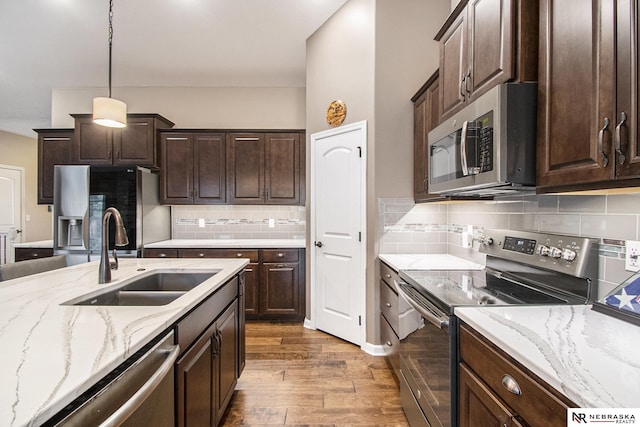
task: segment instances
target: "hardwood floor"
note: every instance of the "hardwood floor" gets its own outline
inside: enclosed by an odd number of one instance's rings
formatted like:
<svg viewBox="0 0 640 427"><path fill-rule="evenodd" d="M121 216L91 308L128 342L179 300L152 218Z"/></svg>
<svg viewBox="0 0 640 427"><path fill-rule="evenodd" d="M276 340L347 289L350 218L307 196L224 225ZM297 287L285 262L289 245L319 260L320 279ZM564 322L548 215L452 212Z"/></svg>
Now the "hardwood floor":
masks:
<svg viewBox="0 0 640 427"><path fill-rule="evenodd" d="M388 367L384 358L371 356L365 353L358 347L322 332L306 329L299 323L248 322L246 328L246 367L240 379L229 408L222 422L221 426L268 426L272 425L303 426L409 426L401 408L399 392L393 373Z"/></svg>

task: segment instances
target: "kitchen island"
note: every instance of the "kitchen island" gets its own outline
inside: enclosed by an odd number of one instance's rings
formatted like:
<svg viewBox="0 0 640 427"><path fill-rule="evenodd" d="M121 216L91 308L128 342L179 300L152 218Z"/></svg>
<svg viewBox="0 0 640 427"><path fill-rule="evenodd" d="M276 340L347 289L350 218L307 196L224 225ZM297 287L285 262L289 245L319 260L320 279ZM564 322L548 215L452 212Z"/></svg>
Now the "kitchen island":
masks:
<svg viewBox="0 0 640 427"><path fill-rule="evenodd" d="M609 408L638 408L640 404L638 396L638 386L640 379L640 327L591 310L589 305L573 306L556 305L552 306L521 306L476 308L472 307L455 308L455 313L461 320L472 327L486 338L580 407Z"/></svg>
<svg viewBox="0 0 640 427"><path fill-rule="evenodd" d="M112 271L112 283L98 285L98 262L87 263L0 283L0 339L2 343L0 354L0 424L8 426L36 426L46 421L141 348L173 325L186 314L222 286L246 266L248 259L121 259L119 269ZM62 304L86 294L118 287L120 283L132 277L159 269L219 270L215 275L171 303L159 306L76 306Z"/></svg>

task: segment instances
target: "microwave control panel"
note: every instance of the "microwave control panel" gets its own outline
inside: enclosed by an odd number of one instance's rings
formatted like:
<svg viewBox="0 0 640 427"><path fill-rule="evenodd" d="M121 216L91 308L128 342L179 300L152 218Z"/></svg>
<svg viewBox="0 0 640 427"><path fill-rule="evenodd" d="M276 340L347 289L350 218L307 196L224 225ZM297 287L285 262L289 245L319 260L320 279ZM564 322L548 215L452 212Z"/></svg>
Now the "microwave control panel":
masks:
<svg viewBox="0 0 640 427"><path fill-rule="evenodd" d="M493 170L493 111L491 111L475 120L479 129L477 142L478 166L480 172L487 172Z"/></svg>

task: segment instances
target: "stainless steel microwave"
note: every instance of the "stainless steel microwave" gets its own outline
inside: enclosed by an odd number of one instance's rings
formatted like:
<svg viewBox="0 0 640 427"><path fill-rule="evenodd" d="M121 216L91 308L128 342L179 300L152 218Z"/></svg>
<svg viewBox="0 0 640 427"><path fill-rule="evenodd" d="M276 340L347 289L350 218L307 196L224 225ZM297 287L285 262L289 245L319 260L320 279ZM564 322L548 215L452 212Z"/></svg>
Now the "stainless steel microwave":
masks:
<svg viewBox="0 0 640 427"><path fill-rule="evenodd" d="M477 196L488 196L535 190L536 160L537 83L507 83L496 86L437 127L428 134L428 193L448 195Z"/></svg>

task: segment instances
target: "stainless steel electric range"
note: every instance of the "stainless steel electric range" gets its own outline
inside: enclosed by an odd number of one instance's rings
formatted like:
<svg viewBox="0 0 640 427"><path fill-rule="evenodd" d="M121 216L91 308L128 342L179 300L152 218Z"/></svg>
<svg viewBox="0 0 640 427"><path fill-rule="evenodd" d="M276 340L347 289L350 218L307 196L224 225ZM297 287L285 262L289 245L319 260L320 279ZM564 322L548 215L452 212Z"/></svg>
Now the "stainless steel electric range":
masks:
<svg viewBox="0 0 640 427"><path fill-rule="evenodd" d="M415 317L411 323L421 326L400 340L400 376L402 404L411 426L448 427L458 425L457 413L458 322L453 309L460 306L525 304L534 305L563 304L588 304L596 298L598 265L597 256L597 239L571 236L492 229L485 231L481 239L480 251L486 254L486 268L479 271L443 270L400 270L399 275L402 280L397 286L399 297L414 309L402 315Z"/></svg>

